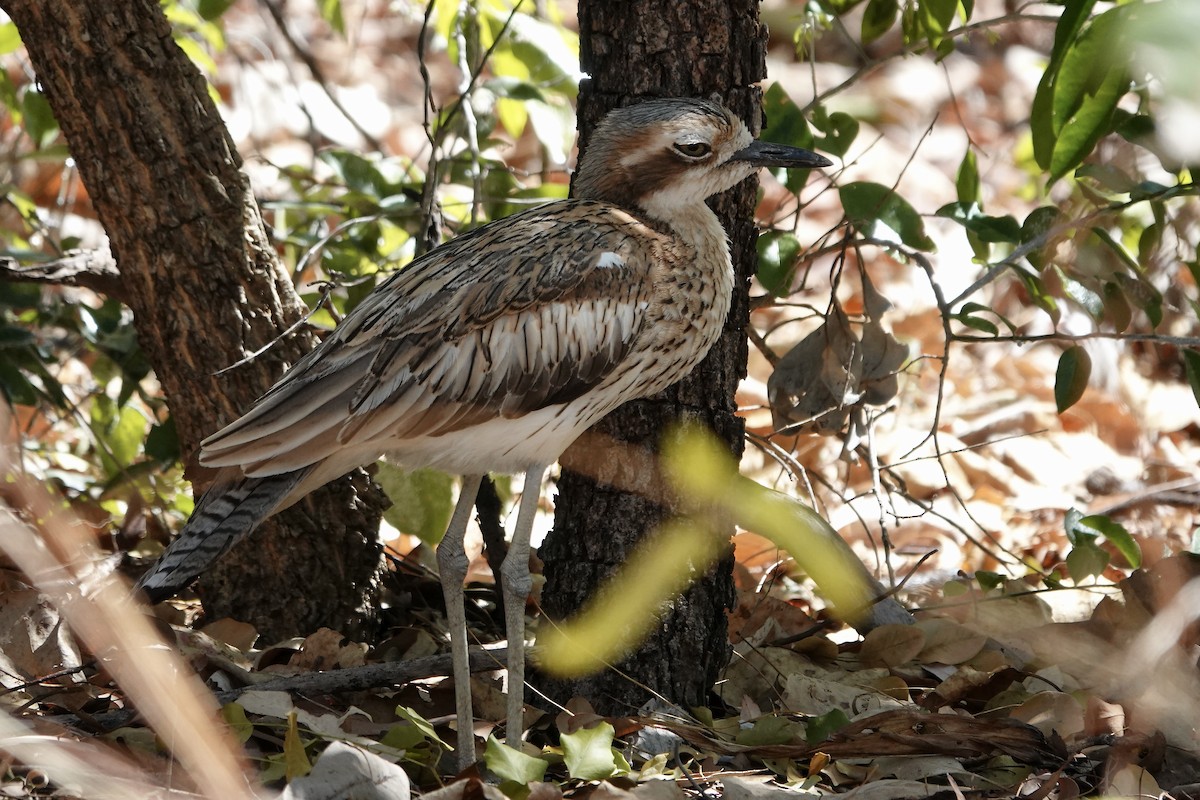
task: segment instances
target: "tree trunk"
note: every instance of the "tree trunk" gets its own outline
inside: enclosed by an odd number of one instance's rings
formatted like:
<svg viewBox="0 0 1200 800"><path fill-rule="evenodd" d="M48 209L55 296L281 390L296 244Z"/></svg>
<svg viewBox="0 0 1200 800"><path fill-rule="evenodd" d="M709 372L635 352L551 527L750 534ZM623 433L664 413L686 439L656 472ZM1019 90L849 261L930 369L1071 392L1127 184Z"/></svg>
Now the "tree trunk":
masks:
<svg viewBox="0 0 1200 800"><path fill-rule="evenodd" d="M156 0L98 3L91 0L0 0L20 31L44 91L61 126L119 266L121 298L134 312L140 343L168 398L186 464L204 436L237 417L315 342L308 331L289 336L249 363L217 376L215 371L267 345L306 312L268 239L235 148L196 68L174 43L169 25ZM322 625L345 630L369 610L381 563L375 533L386 500L361 472L332 484L265 525L202 580L204 606L211 617L233 616L253 623L269 640L310 631ZM199 490L206 476L191 474Z"/></svg>
<svg viewBox="0 0 1200 800"><path fill-rule="evenodd" d="M629 403L608 417L563 456L554 528L541 549L545 578L542 607L550 618L570 617L621 564L633 547L673 512L654 498L613 488L614 481L624 486L651 486L654 482L652 457L663 433L683 417L708 425L739 457L743 446L743 421L735 415L734 393L747 365L748 284L755 267L755 231L753 219L757 183L753 179L709 202L727 230L738 279L725 332L708 356L689 377L657 397ZM586 147L587 134L606 111L640 97L718 95L756 131L761 119L760 91L752 85L765 77L765 30L759 21L757 0L694 0L668 4L652 0L579 0L583 70L591 76L579 93L581 147ZM709 690L729 658L726 613L733 603L732 555L728 555L663 612L660 626L641 647L613 669L575 682L545 680L538 686L559 702L578 694L589 699L601 714L629 713L656 693L685 708L705 704Z"/></svg>

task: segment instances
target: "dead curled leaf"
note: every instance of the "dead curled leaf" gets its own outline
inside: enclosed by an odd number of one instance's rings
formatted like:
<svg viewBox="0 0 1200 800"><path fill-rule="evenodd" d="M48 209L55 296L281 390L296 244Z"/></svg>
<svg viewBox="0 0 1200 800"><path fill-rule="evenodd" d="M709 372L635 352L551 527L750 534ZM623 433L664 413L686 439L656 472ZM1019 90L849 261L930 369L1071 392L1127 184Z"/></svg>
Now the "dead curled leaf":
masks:
<svg viewBox="0 0 1200 800"><path fill-rule="evenodd" d="M863 276L864 316L859 336L851 326L849 319L835 298L825 322L780 359L768 381L768 393L775 429L807 430L827 434L840 433L849 426L847 449L852 450L865 431L862 406L884 406L894 398L898 390L898 372L908 357L908 349L882 327L880 319L890 305Z"/></svg>

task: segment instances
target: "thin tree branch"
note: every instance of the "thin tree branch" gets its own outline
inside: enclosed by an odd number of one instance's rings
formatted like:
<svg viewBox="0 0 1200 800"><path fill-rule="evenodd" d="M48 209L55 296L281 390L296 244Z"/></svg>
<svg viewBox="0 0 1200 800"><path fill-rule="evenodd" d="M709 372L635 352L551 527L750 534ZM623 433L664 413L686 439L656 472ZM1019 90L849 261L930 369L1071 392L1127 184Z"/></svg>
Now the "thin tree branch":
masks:
<svg viewBox="0 0 1200 800"><path fill-rule="evenodd" d="M0 257L0 279L18 282L27 282L51 285L62 285L83 287L112 298L123 301L125 292L114 257L108 248L92 250L72 250L59 259L21 267L15 259Z"/></svg>

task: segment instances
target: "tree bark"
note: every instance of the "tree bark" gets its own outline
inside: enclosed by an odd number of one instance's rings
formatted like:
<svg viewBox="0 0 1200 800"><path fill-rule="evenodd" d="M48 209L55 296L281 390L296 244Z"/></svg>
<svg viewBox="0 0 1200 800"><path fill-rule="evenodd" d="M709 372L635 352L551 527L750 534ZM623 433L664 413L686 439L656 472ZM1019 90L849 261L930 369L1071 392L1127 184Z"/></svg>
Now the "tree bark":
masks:
<svg viewBox="0 0 1200 800"><path fill-rule="evenodd" d="M544 564L543 611L551 618L567 618L594 594L598 585L617 571L631 549L674 511L660 499L613 486L655 486L654 458L662 434L684 417L710 427L738 457L743 449L743 422L735 413L734 392L746 369L749 282L756 266L753 216L757 183L753 179L710 201L728 233L737 276L731 311L721 338L695 372L658 397L629 403L609 416L563 456L554 528L539 552ZM654 0L579 0L582 67L592 78L583 84L578 102L582 149L594 124L610 109L649 96L719 96L757 132L761 119L761 93L753 84L765 77L766 31L759 21L757 0L694 0L665 4ZM726 616L734 601L731 553L696 581L687 592L662 612L661 625L640 648L611 670L572 682L544 679L538 686L559 702L576 695L587 697L601 714L628 713L656 694L686 708L706 703L709 691L729 657Z"/></svg>
<svg viewBox="0 0 1200 800"><path fill-rule="evenodd" d="M284 339L251 362L218 376L215 371L261 349L303 316L305 309L270 243L236 151L198 71L174 42L169 24L155 0L98 3L88 0L0 0L20 31L44 91L66 137L118 265L122 299L133 309L140 344L168 398L186 464L202 438L247 409L316 340L307 330ZM310 631L322 625L346 631L369 609L381 566L375 533L386 501L361 471L322 490L265 525L202 579L202 597L210 617L233 616L253 623L269 640ZM204 487L205 475L190 474L198 489Z"/></svg>

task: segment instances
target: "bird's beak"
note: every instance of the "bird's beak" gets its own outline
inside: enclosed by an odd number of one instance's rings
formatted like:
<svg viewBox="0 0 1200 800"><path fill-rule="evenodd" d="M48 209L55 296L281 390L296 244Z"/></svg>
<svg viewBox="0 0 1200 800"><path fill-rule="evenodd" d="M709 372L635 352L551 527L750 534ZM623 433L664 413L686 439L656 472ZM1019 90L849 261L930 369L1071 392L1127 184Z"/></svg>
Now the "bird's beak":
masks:
<svg viewBox="0 0 1200 800"><path fill-rule="evenodd" d="M832 167L832 162L824 157L808 150L762 141L755 140L748 146L736 152L729 161L740 161L759 167L810 168Z"/></svg>

